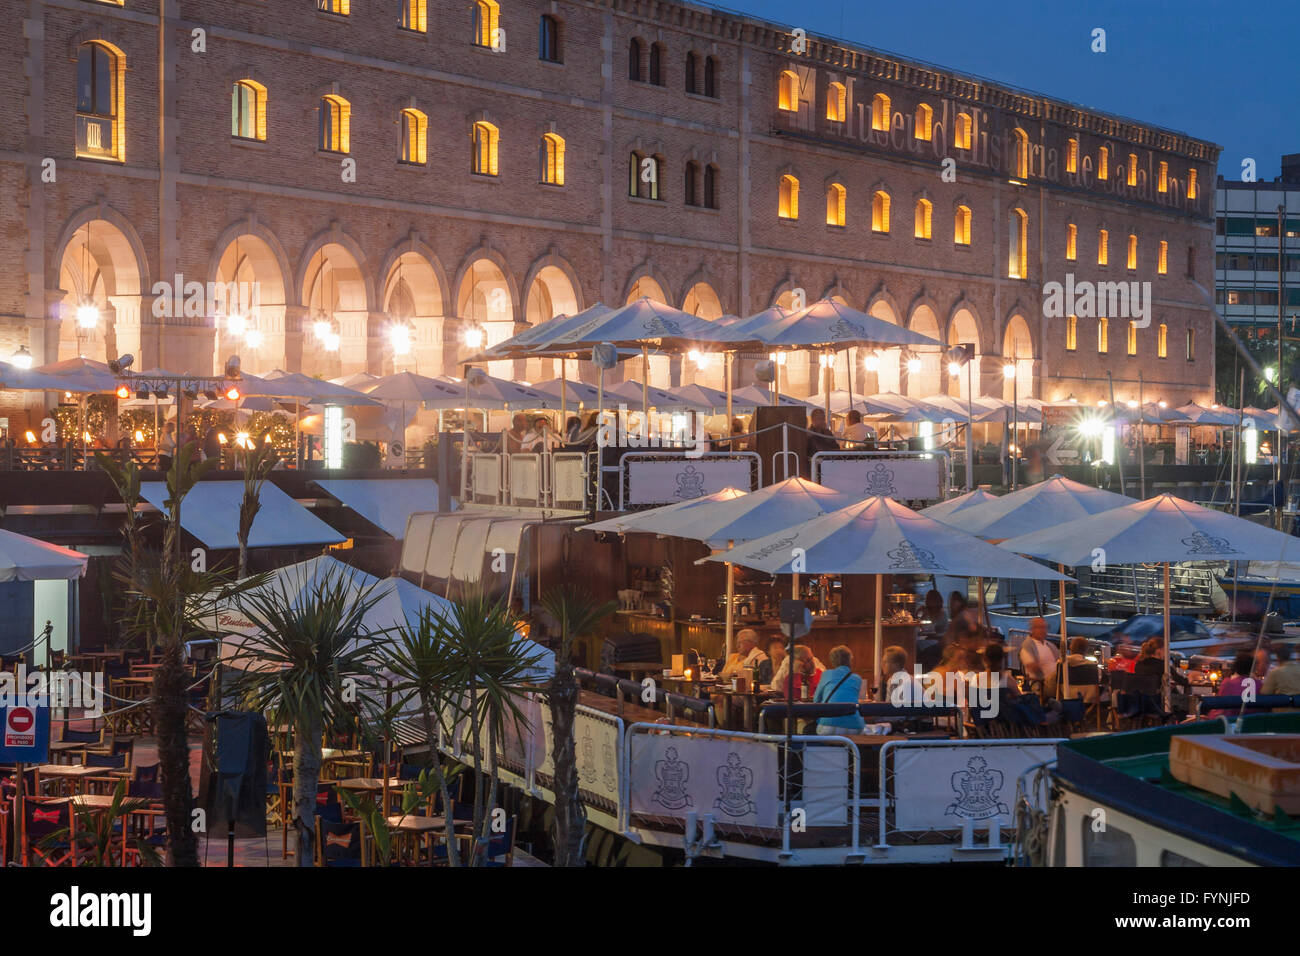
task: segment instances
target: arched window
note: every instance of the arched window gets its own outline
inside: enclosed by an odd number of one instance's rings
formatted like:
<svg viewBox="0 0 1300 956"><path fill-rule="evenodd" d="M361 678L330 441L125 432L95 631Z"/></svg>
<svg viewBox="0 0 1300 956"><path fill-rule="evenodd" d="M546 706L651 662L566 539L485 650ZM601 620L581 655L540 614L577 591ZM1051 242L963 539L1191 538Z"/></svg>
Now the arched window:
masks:
<svg viewBox="0 0 1300 956"><path fill-rule="evenodd" d="M883 190L878 190L873 193L872 204L872 229L873 233L888 234L890 230L890 196Z"/></svg>
<svg viewBox="0 0 1300 956"><path fill-rule="evenodd" d="M799 180L792 175L786 174L781 177L779 187L779 205L778 214L780 218L792 220L798 219Z"/></svg>
<svg viewBox="0 0 1300 956"><path fill-rule="evenodd" d="M1160 240L1158 250L1158 274L1163 275L1167 275L1168 243L1164 240Z"/></svg>
<svg viewBox="0 0 1300 956"><path fill-rule="evenodd" d="M832 183L827 186L826 199L826 221L828 225L843 227L846 223L846 201L847 191L841 183Z"/></svg>
<svg viewBox="0 0 1300 956"><path fill-rule="evenodd" d="M954 244L970 246L971 242L971 220L972 216L971 209L965 205L958 205L955 212L954 233Z"/></svg>
<svg viewBox="0 0 1300 956"><path fill-rule="evenodd" d="M932 130L933 110L927 103L920 103L916 108L914 120L914 139L927 142L932 141Z"/></svg>
<svg viewBox="0 0 1300 956"><path fill-rule="evenodd" d="M319 148L324 151L340 153L348 153L350 149L350 103L345 99L336 95L328 95L322 98L319 111Z"/></svg>
<svg viewBox="0 0 1300 956"><path fill-rule="evenodd" d="M1097 174L1098 180L1109 180L1109 151L1107 147L1103 146L1098 149Z"/></svg>
<svg viewBox="0 0 1300 956"><path fill-rule="evenodd" d="M1067 225L1067 233L1065 257L1067 261L1076 261L1077 257L1077 226L1071 223Z"/></svg>
<svg viewBox="0 0 1300 956"><path fill-rule="evenodd" d="M471 171L475 174L496 177L499 173L498 163L499 129L494 125L485 121L474 122L472 130L472 160Z"/></svg>
<svg viewBox="0 0 1300 956"><path fill-rule="evenodd" d="M1108 230L1104 229L1099 229L1098 244L1097 263L1100 267L1108 265Z"/></svg>
<svg viewBox="0 0 1300 956"><path fill-rule="evenodd" d="M786 70L779 75L779 109L796 113L798 109L798 79L794 71Z"/></svg>
<svg viewBox="0 0 1300 956"><path fill-rule="evenodd" d="M663 162L661 157L654 155L648 155L635 150L629 156L629 196L655 200L660 200L659 183L663 170Z"/></svg>
<svg viewBox="0 0 1300 956"><path fill-rule="evenodd" d="M560 23L557 18L549 14L544 14L540 16L539 29L538 55L540 60L553 63L562 63Z"/></svg>
<svg viewBox="0 0 1300 956"><path fill-rule="evenodd" d="M719 184L720 170L717 165L711 163L704 168L704 204L706 208L715 209L720 208Z"/></svg>
<svg viewBox="0 0 1300 956"><path fill-rule="evenodd" d="M323 12L329 13L341 16L346 16L350 15L350 0L318 0L317 5L317 9Z"/></svg>
<svg viewBox="0 0 1300 956"><path fill-rule="evenodd" d="M1009 239L1008 278L1023 279L1027 278L1028 246L1028 214L1020 209L1012 209L1009 218Z"/></svg>
<svg viewBox="0 0 1300 956"><path fill-rule="evenodd" d="M1108 352L1108 320L1104 317L1098 318L1097 335L1097 353L1104 354Z"/></svg>
<svg viewBox="0 0 1300 956"><path fill-rule="evenodd" d="M475 0L472 9L472 41L474 45L491 49L496 49L498 44L499 30L499 4L494 0Z"/></svg>
<svg viewBox="0 0 1300 956"><path fill-rule="evenodd" d="M632 81L641 82L643 77L642 68L643 49L641 39L634 37L629 40L628 57L628 78Z"/></svg>
<svg viewBox="0 0 1300 956"><path fill-rule="evenodd" d="M698 182L700 171L699 162L692 160L685 163L683 180L684 192L684 203L688 206L700 206L698 191Z"/></svg>
<svg viewBox="0 0 1300 956"><path fill-rule="evenodd" d="M92 42L81 45L78 50L77 68L76 123L76 151L78 156L122 161L124 157L124 127L122 121L124 94L124 60L121 54L103 43Z"/></svg>
<svg viewBox="0 0 1300 956"><path fill-rule="evenodd" d="M878 131L888 131L892 117L890 96L878 92L873 98L872 107L872 129Z"/></svg>
<svg viewBox="0 0 1300 956"><path fill-rule="evenodd" d="M685 60L685 89L688 94L695 94L698 92L697 87L697 79L698 59L696 55L693 51L688 51Z"/></svg>
<svg viewBox="0 0 1300 956"><path fill-rule="evenodd" d="M565 182L565 140L556 133L547 133L542 136L539 148L539 176L542 183L559 186L563 186Z"/></svg>
<svg viewBox="0 0 1300 956"><path fill-rule="evenodd" d="M402 110L399 117L401 126L401 144L400 161L407 164L422 165L427 164L427 115L418 109L408 108Z"/></svg>
<svg viewBox="0 0 1300 956"><path fill-rule="evenodd" d="M1197 197L1197 170L1189 168L1188 173L1186 198L1189 200L1195 200Z"/></svg>
<svg viewBox="0 0 1300 956"><path fill-rule="evenodd" d="M831 82L827 87L826 110L826 119L833 122L844 122L847 115L847 91L844 84L837 82Z"/></svg>
<svg viewBox="0 0 1300 956"><path fill-rule="evenodd" d="M1168 329L1167 324L1162 323L1158 326L1157 335L1157 357L1160 359L1167 359L1167 335Z"/></svg>
<svg viewBox="0 0 1300 956"><path fill-rule="evenodd" d="M1161 193L1168 193L1168 163L1165 161L1160 161L1158 169L1158 191Z"/></svg>
<svg viewBox="0 0 1300 956"><path fill-rule="evenodd" d="M251 80L240 80L235 83L232 90L231 119L232 124L231 135L236 138L251 140L266 141L266 87Z"/></svg>
<svg viewBox="0 0 1300 956"><path fill-rule="evenodd" d="M1138 159L1136 153L1130 153L1128 156L1128 163L1126 173L1126 184L1130 187L1136 187L1138 184Z"/></svg>
<svg viewBox="0 0 1300 956"><path fill-rule="evenodd" d="M651 44L649 55L648 81L653 85L664 86L663 71L664 46L657 42Z"/></svg>
<svg viewBox="0 0 1300 956"><path fill-rule="evenodd" d="M1127 325L1126 336L1126 351L1128 356L1137 356L1137 327L1134 320L1130 320Z"/></svg>
<svg viewBox="0 0 1300 956"><path fill-rule="evenodd" d="M928 199L920 198L916 201L914 212L914 237L919 239L930 240L932 231L932 204Z"/></svg>
<svg viewBox="0 0 1300 956"><path fill-rule="evenodd" d="M1066 157L1066 171L1069 173L1077 173L1078 169L1078 164L1079 142L1077 138L1070 138L1067 140Z"/></svg>
<svg viewBox="0 0 1300 956"><path fill-rule="evenodd" d="M1126 262L1126 268L1131 271L1137 269L1138 247L1138 241L1135 234L1128 235Z"/></svg>
<svg viewBox="0 0 1300 956"><path fill-rule="evenodd" d="M400 28L407 30L422 33L427 32L427 0L402 0L401 7L401 17Z"/></svg>
<svg viewBox="0 0 1300 956"><path fill-rule="evenodd" d="M973 126L971 115L965 112L957 114L954 132L954 146L959 149L968 150L972 148Z"/></svg>
<svg viewBox="0 0 1300 956"><path fill-rule="evenodd" d="M1077 324L1078 320L1076 315L1072 314L1066 317L1065 348L1068 351L1077 351Z"/></svg>
<svg viewBox="0 0 1300 956"><path fill-rule="evenodd" d="M704 63L704 77L703 92L706 97L714 98L718 98L717 78L718 80L718 59L712 56L706 56Z"/></svg>
<svg viewBox="0 0 1300 956"><path fill-rule="evenodd" d="M1029 178L1029 155L1030 151L1028 134L1021 128L1014 129L1015 149L1014 159L1015 167L1015 177L1024 180Z"/></svg>

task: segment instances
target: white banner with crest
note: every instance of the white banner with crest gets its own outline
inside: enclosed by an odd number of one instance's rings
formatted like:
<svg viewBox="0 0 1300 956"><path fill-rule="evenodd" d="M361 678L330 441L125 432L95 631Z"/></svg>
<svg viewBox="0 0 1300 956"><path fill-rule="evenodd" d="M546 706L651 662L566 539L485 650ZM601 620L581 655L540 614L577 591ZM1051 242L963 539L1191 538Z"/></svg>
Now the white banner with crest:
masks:
<svg viewBox="0 0 1300 956"><path fill-rule="evenodd" d="M819 455L814 460L817 466L815 479L820 484L859 498L881 495L902 501L913 500L938 500L944 497L944 459L937 457L926 459L900 459L873 457L823 457Z"/></svg>
<svg viewBox="0 0 1300 956"><path fill-rule="evenodd" d="M619 794L618 775L619 751L619 726L609 720L578 710L574 727L575 750L580 790L605 799L617 807ZM550 776L554 775L552 720L549 706L542 706L541 711L541 724L544 742L537 768L539 773Z"/></svg>
<svg viewBox="0 0 1300 956"><path fill-rule="evenodd" d="M624 506L667 504L704 497L729 487L734 487L743 491L753 490L752 458L713 458L707 457L648 460L634 455L628 455L622 460L627 476Z"/></svg>
<svg viewBox="0 0 1300 956"><path fill-rule="evenodd" d="M1017 779L1029 767L1056 758L1056 741L1038 743L904 746L891 747L894 771L893 784L896 830L960 829L965 819L972 820L977 829L983 829L995 817L1004 831L1013 826L1013 809Z"/></svg>
<svg viewBox="0 0 1300 956"><path fill-rule="evenodd" d="M684 818L688 813L711 814L718 823L774 828L778 825L778 764L776 743L731 738L685 737L635 733L631 738L630 808L633 813Z"/></svg>

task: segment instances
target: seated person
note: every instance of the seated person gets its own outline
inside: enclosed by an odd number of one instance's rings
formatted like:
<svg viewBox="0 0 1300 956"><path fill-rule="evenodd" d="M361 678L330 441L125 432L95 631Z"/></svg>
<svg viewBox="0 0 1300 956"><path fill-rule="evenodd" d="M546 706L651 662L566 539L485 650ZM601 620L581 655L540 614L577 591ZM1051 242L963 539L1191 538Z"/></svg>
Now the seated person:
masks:
<svg viewBox="0 0 1300 956"><path fill-rule="evenodd" d="M1011 671L1005 665L1005 648L1000 643L990 642L984 649L982 655L987 673L996 676L1000 690L1007 699L1013 700L1021 696L1019 685Z"/></svg>
<svg viewBox="0 0 1300 956"><path fill-rule="evenodd" d="M877 693L877 700L897 706L911 706L922 702L915 675L907 670L907 653L903 647L895 645L884 648L882 655L882 680Z"/></svg>
<svg viewBox="0 0 1300 956"><path fill-rule="evenodd" d="M1086 658L1088 643L1086 638L1080 637L1071 638L1068 648L1069 652L1065 662L1067 667L1080 667L1094 664ZM1070 685L1069 686L1069 699L1080 699L1089 706L1097 702L1100 690L1099 685Z"/></svg>
<svg viewBox="0 0 1300 956"><path fill-rule="evenodd" d="M840 645L830 651L830 668L826 670L817 684L813 699L814 703L859 703L862 687L862 678L852 672L852 655L848 646ZM866 724L864 718L856 712L840 717L819 717L817 724L817 735L855 734L860 733Z"/></svg>
<svg viewBox="0 0 1300 956"><path fill-rule="evenodd" d="M547 417L539 415L534 421L532 430L522 441L525 451L541 454L548 453L560 447L563 443L563 439L556 433Z"/></svg>
<svg viewBox="0 0 1300 956"><path fill-rule="evenodd" d="M813 654L808 645L796 644L794 651L795 664L793 682L793 700L802 699L802 688L807 685L810 699L815 690L819 679L826 668ZM788 655L781 667L774 676L772 688L783 696L787 693L790 673L790 659Z"/></svg>
<svg viewBox="0 0 1300 956"><path fill-rule="evenodd" d="M935 589L927 593L923 606L920 611L921 618L930 622L928 630L936 634L942 634L947 630L948 618L944 608L944 603L941 595Z"/></svg>
<svg viewBox="0 0 1300 956"><path fill-rule="evenodd" d="M761 684L770 685L773 681L774 675L782 666L787 657L786 640L780 636L771 638L767 651L767 660L760 665Z"/></svg>
<svg viewBox="0 0 1300 956"><path fill-rule="evenodd" d="M920 678L920 684L923 692L928 688L934 687L931 694L942 700L945 706L961 706L969 702L968 684L975 676L976 669L974 655L967 649L957 644L950 644L944 648L943 655L937 667Z"/></svg>
<svg viewBox="0 0 1300 956"><path fill-rule="evenodd" d="M838 451L841 447L828 427L825 410L821 408L814 408L810 415L808 431L806 438L806 457L810 460L815 453L828 451Z"/></svg>
<svg viewBox="0 0 1300 956"><path fill-rule="evenodd" d="M1275 648L1278 664L1269 672L1263 683L1263 694L1268 695L1281 694L1300 698L1300 662L1294 661L1292 645L1279 643Z"/></svg>
<svg viewBox="0 0 1300 956"><path fill-rule="evenodd" d="M572 443L578 440L578 435L582 432L581 419L577 416L569 416L566 421L565 426L565 442Z"/></svg>
<svg viewBox="0 0 1300 956"><path fill-rule="evenodd" d="M1256 659L1251 651L1240 651L1234 656L1233 673L1221 683L1218 694L1222 696L1243 696L1243 692L1249 690L1256 699L1260 696L1260 683L1251 675ZM1216 709L1207 714L1210 718L1223 716L1234 720L1240 711L1240 707L1229 709Z"/></svg>
<svg viewBox="0 0 1300 956"><path fill-rule="evenodd" d="M726 443L726 450L733 452L739 452L751 450L749 437L745 437L746 431L743 421L738 418L734 418L731 423L730 436Z"/></svg>
<svg viewBox="0 0 1300 956"><path fill-rule="evenodd" d="M1152 637L1143 643L1133 669L1134 676L1155 676L1163 678L1165 667L1162 638ZM1171 680L1184 686L1188 686L1188 679L1176 668L1170 668ZM1248 662L1246 672L1248 676L1253 662L1253 658ZM1220 694L1227 693L1221 686ZM1228 686L1226 680L1223 687Z"/></svg>
<svg viewBox="0 0 1300 956"><path fill-rule="evenodd" d="M525 451L524 441L529 432L527 416L521 412L514 415L512 419L512 427L502 434L502 452L506 454L513 454Z"/></svg>
<svg viewBox="0 0 1300 956"><path fill-rule="evenodd" d="M729 656L726 663L718 676L720 680L729 680L734 677L740 676L744 668L756 668L759 664L767 659L766 654L758 648L759 635L754 629L746 628L736 633L736 641L737 651Z"/></svg>
<svg viewBox="0 0 1300 956"><path fill-rule="evenodd" d="M874 450L877 437L874 429L869 425L863 422L861 412L855 409L848 411L846 426L843 435L848 450Z"/></svg>

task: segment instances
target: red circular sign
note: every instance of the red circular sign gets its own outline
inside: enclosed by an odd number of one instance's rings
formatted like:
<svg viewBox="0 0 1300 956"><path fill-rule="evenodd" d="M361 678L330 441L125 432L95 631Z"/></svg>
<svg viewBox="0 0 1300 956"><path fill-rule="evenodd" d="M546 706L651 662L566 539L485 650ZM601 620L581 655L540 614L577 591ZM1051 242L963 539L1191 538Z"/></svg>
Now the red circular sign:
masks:
<svg viewBox="0 0 1300 956"><path fill-rule="evenodd" d="M9 728L15 733L23 733L31 730L35 722L34 712L29 708L25 707L14 707L9 710L8 717Z"/></svg>

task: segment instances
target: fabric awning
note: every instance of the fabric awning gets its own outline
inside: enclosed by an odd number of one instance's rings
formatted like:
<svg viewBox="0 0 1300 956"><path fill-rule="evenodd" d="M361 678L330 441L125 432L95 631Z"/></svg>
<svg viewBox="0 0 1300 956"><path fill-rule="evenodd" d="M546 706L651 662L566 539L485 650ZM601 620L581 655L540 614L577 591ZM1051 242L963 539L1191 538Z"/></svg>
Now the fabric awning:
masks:
<svg viewBox="0 0 1300 956"><path fill-rule="evenodd" d="M431 513L414 514L410 517L403 546L400 566L403 571L435 579L452 580L471 583L480 579L485 558L498 547L512 558L518 553L523 534L527 527L538 522L528 518L520 518L517 513L494 512L486 509L461 511L451 515Z"/></svg>
<svg viewBox="0 0 1300 956"><path fill-rule="evenodd" d="M262 487L260 495L261 507L253 523L249 539L249 547L278 547L342 543L345 537L311 513L276 486L267 481ZM208 547L214 549L236 549L239 545L237 534L240 504L244 489L243 481L204 481L197 484L184 500L181 510L181 527ZM164 482L142 482L141 496L164 513L168 490Z"/></svg>
<svg viewBox="0 0 1300 956"><path fill-rule="evenodd" d="M69 580L84 576L88 560L87 555L10 531L0 530L0 582L48 580Z"/></svg>
<svg viewBox="0 0 1300 956"><path fill-rule="evenodd" d="M438 485L431 479L326 479L313 482L328 494L400 542L405 537L408 521L411 514L438 507Z"/></svg>

